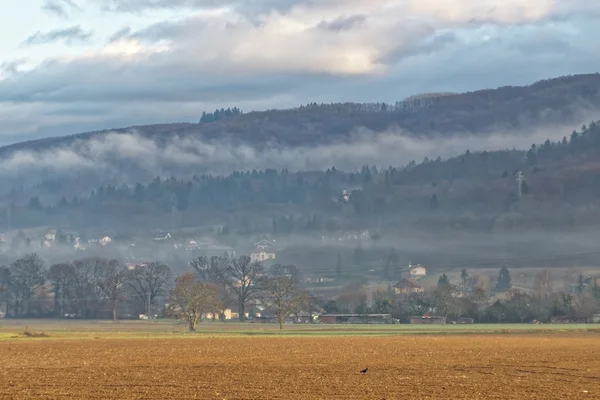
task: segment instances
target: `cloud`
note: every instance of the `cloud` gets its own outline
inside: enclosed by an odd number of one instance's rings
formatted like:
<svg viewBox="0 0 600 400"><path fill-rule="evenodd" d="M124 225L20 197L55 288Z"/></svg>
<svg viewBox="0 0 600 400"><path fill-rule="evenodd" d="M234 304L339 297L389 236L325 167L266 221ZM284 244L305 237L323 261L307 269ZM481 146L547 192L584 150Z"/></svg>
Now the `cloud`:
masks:
<svg viewBox="0 0 600 400"><path fill-rule="evenodd" d="M78 4L71 0L47 0L41 7L43 11L61 18L68 18L71 11L82 11L81 7Z"/></svg>
<svg viewBox="0 0 600 400"><path fill-rule="evenodd" d="M62 41L67 44L71 44L75 42L85 42L91 39L92 35L92 32L83 30L79 25L67 28L55 30L43 33L39 31L27 38L22 44L27 46L45 44Z"/></svg>
<svg viewBox="0 0 600 400"><path fill-rule="evenodd" d="M585 1L521 0L494 1L490 0L223 0L88 0L114 13L153 13L152 23L134 22L107 35L105 45L56 55L34 66L14 70L9 79L0 80L0 109L8 104L35 104L36 108L44 109L36 134L56 133L108 127L90 116L78 114L81 102L92 103L106 110L104 123L110 127L157 122L156 114L169 121L194 121L202 111L224 106L278 108L310 102L351 101L395 101L410 95L430 91L461 91L512 84L527 84L536 80L565 74L595 72L600 62L594 39L600 32L600 15ZM32 35L25 43L89 41L91 34L75 26L68 29ZM72 110L72 123L66 118L59 123L51 111L58 107ZM13 134L0 126L0 135ZM167 18L160 16L180 7Z"/></svg>
<svg viewBox="0 0 600 400"><path fill-rule="evenodd" d="M130 27L126 26L117 31L113 34L111 35L109 39L108 39L110 43L117 42L125 39L131 34L132 30Z"/></svg>
<svg viewBox="0 0 600 400"><path fill-rule="evenodd" d="M13 75L18 73L21 66L26 63L26 59L19 59L15 60L9 61L2 63L0 63L0 79L3 75L6 76Z"/></svg>

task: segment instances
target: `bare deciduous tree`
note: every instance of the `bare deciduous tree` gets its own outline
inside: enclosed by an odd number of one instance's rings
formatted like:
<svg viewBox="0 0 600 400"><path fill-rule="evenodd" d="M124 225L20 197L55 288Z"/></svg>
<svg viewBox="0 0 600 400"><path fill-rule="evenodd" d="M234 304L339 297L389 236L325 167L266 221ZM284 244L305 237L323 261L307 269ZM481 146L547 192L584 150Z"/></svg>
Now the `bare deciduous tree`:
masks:
<svg viewBox="0 0 600 400"><path fill-rule="evenodd" d="M105 264L105 260L98 258L89 258L82 260L77 260L72 263L72 274L70 281L72 286L71 291L76 312L76 314L88 318L92 318L96 317L98 309L98 305L102 297L102 293L97 284L98 278L96 274L100 269L98 266Z"/></svg>
<svg viewBox="0 0 600 400"><path fill-rule="evenodd" d="M65 313L66 304L71 294L70 293L72 286L70 281L73 275L73 266L69 263L53 264L49 269L48 278L52 286L52 290L54 294L54 312L61 318Z"/></svg>
<svg viewBox="0 0 600 400"><path fill-rule="evenodd" d="M600 308L598 302L591 292L585 290L585 292L578 294L573 297L573 302L572 304L573 312L576 318L581 321L582 319L586 324L589 320Z"/></svg>
<svg viewBox="0 0 600 400"><path fill-rule="evenodd" d="M157 298L165 293L166 288L171 279L171 270L167 265L156 262L151 262L149 264L137 267L131 271L128 284L135 295L135 301L137 304L144 305L144 312L149 313L151 308L155 303Z"/></svg>
<svg viewBox="0 0 600 400"><path fill-rule="evenodd" d="M4 285L14 301L13 306L14 315L19 316L29 313L30 309L30 300L44 284L46 280L46 274L43 261L34 253L23 256L16 260L5 271L3 275Z"/></svg>
<svg viewBox="0 0 600 400"><path fill-rule="evenodd" d="M196 272L198 279L212 283L220 283L223 278L223 274L229 261L227 257L219 257L215 256L208 258L203 255L192 260L189 264Z"/></svg>
<svg viewBox="0 0 600 400"><path fill-rule="evenodd" d="M129 276L127 268L122 264L115 260L111 260L107 262L99 262L96 266L95 274L97 278L97 284L102 293L104 298L109 302L112 310L113 322L116 322L117 318L117 303L122 300L126 291Z"/></svg>
<svg viewBox="0 0 600 400"><path fill-rule="evenodd" d="M481 320L481 316L488 302L487 290L480 287L477 287L471 295L470 298L472 302L476 305L477 315L477 319L479 323Z"/></svg>
<svg viewBox="0 0 600 400"><path fill-rule="evenodd" d="M283 325L285 318L294 312L298 312L306 302L307 297L306 293L299 288L298 275L298 268L292 265L274 265L270 271L269 277L265 279L264 283L265 297L269 304L274 306L280 329L283 329Z"/></svg>
<svg viewBox="0 0 600 400"><path fill-rule="evenodd" d="M223 270L222 278L225 285L235 296L237 300L239 308L239 317L240 321L244 321L245 317L245 306L247 302L258 297L261 291L261 280L263 277L264 269L261 263L251 261L250 257L246 256L242 256L238 258L230 260L225 266Z"/></svg>
<svg viewBox="0 0 600 400"><path fill-rule="evenodd" d="M202 314L214 309L217 302L218 288L216 285L206 282L198 280L192 273L186 273L176 278L175 287L170 291L168 311L171 316L186 322L190 331L194 331L198 320Z"/></svg>

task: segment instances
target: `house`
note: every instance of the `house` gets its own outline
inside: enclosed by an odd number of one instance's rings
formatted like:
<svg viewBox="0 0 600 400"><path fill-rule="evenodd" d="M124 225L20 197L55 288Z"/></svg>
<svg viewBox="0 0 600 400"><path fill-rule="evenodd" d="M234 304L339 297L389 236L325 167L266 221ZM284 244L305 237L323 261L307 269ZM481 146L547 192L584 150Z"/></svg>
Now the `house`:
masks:
<svg viewBox="0 0 600 400"><path fill-rule="evenodd" d="M171 239L172 237L170 233L160 233L162 234L157 234L153 239L153 241L158 242L165 241Z"/></svg>
<svg viewBox="0 0 600 400"><path fill-rule="evenodd" d="M254 245L254 249L250 255L252 262L262 262L270 260L274 260L276 258L275 247L274 243L267 240L262 240Z"/></svg>
<svg viewBox="0 0 600 400"><path fill-rule="evenodd" d="M56 229L50 229L45 233L44 238L45 241L55 241L56 239Z"/></svg>
<svg viewBox="0 0 600 400"><path fill-rule="evenodd" d="M439 324L444 325L446 322L446 318L441 316L432 316L428 314L423 315L425 316L411 316L410 319L410 324Z"/></svg>
<svg viewBox="0 0 600 400"><path fill-rule="evenodd" d="M203 313L201 318L203 319L212 320L231 320L233 314L231 309L227 307L222 313L217 311L213 312L209 312Z"/></svg>
<svg viewBox="0 0 600 400"><path fill-rule="evenodd" d="M274 260L276 258L276 254L271 250L267 250L262 248L256 247L251 254L251 261L254 262L262 262L270 260Z"/></svg>
<svg viewBox="0 0 600 400"><path fill-rule="evenodd" d="M320 322L324 324L337 324L341 323L352 324L388 324L393 323L393 319L391 318L391 314L321 314L319 317Z"/></svg>
<svg viewBox="0 0 600 400"><path fill-rule="evenodd" d="M409 265L409 271L410 275L412 278L416 278L423 277L427 275L427 272L425 267L420 265L420 264L415 265L417 266Z"/></svg>
<svg viewBox="0 0 600 400"><path fill-rule="evenodd" d="M103 247L104 247L112 242L112 239L110 237L106 236L98 240L98 244Z"/></svg>
<svg viewBox="0 0 600 400"><path fill-rule="evenodd" d="M413 293L420 293L424 292L424 288L413 278L402 278L394 287L394 291L396 295L407 295Z"/></svg>
<svg viewBox="0 0 600 400"><path fill-rule="evenodd" d="M198 243L194 240L188 240L183 246L184 250L187 251L195 251L199 249L199 247Z"/></svg>

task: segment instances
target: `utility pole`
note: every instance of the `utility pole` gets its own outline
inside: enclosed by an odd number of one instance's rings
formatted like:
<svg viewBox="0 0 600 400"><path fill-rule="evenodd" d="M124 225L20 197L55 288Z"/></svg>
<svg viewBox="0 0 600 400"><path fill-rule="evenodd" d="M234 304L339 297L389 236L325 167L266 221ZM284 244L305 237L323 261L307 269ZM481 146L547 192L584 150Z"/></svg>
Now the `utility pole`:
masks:
<svg viewBox="0 0 600 400"><path fill-rule="evenodd" d="M521 199L522 195L522 185L525 179L522 172L520 170L517 174L516 180L518 189L518 198Z"/></svg>

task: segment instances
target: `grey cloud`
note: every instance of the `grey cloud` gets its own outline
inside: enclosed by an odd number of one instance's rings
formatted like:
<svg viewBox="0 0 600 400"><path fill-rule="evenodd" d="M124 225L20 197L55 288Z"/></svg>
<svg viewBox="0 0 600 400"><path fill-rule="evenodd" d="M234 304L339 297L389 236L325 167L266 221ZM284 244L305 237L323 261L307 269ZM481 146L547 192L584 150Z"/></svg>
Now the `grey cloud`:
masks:
<svg viewBox="0 0 600 400"><path fill-rule="evenodd" d="M83 30L79 25L67 28L55 30L43 33L39 31L27 38L22 44L25 45L35 45L51 43L61 41L63 41L68 44L71 44L75 42L85 42L92 38L92 32Z"/></svg>
<svg viewBox="0 0 600 400"><path fill-rule="evenodd" d="M317 27L324 30L339 31L351 29L358 25L359 25L367 19L367 15L354 15L347 17L342 17L335 19L331 21L322 21Z"/></svg>
<svg viewBox="0 0 600 400"><path fill-rule="evenodd" d="M42 7L42 11L43 10L51 14L53 14L59 17L66 18L68 17L68 14L64 7L56 1L55 1L49 0L51 1L47 1Z"/></svg>
<svg viewBox="0 0 600 400"><path fill-rule="evenodd" d="M313 0L97 0L105 10L115 12L124 12L135 13L142 12L149 9L170 9L187 8L198 9L209 8L230 7L245 13L250 13L267 12L270 10L284 11L298 4L309 3Z"/></svg>
<svg viewBox="0 0 600 400"><path fill-rule="evenodd" d="M6 62L0 64L0 72L5 75L14 75L18 73L19 71L19 67L23 65L26 61L25 59L16 59L18 60L14 60Z"/></svg>
<svg viewBox="0 0 600 400"><path fill-rule="evenodd" d="M117 31L112 35L110 36L109 41L109 42L113 42L126 38L131 34L132 30L130 27L126 26Z"/></svg>
<svg viewBox="0 0 600 400"><path fill-rule="evenodd" d="M68 18L71 11L81 11L81 8L78 4L71 0L46 0L41 9L46 12L62 18Z"/></svg>
<svg viewBox="0 0 600 400"><path fill-rule="evenodd" d="M157 122L194 121L202 111L224 106L240 106L245 110L287 107L313 102L352 101L396 101L413 94L432 91L462 91L513 84L527 84L537 80L566 74L596 72L600 61L594 40L600 32L600 17L592 13L583 17L575 13L567 20L536 20L526 24L460 23L439 23L425 19L410 23L396 14L377 8L372 4L384 4L379 0L351 0L344 2L329 0L318 2L319 10L309 9L314 3L301 0L269 3L288 10L300 2L304 8L282 16L277 12L266 12L256 20L236 14L199 16L155 24L136 31L124 28L113 34L110 46L141 46L139 53L100 53L70 60L51 59L30 71L13 68L10 79L0 80L0 112L8 107L12 127L0 126L0 135L13 135L17 132L44 134L74 133L84 130ZM97 117L79 107L82 102L106 110ZM36 111L19 116L18 109L26 109L30 104ZM246 1L235 5L241 8L259 4ZM352 17L365 15L365 19L353 25ZM328 25L353 29L320 29ZM164 49L152 50L163 42L169 43ZM295 29L285 30L291 17Z"/></svg>

